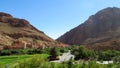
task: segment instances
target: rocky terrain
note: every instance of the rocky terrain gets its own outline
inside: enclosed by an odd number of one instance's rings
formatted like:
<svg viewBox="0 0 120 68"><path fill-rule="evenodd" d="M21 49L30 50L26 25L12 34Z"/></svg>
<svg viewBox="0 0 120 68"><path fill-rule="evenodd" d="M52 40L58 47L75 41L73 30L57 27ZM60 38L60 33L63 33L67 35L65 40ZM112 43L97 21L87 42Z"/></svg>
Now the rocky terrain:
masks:
<svg viewBox="0 0 120 68"><path fill-rule="evenodd" d="M114 47L118 48L118 46L116 47L117 46L113 46L113 44L116 45L120 45L119 43L120 41L120 8L114 7L110 7L106 8L96 13L96 14L89 17L88 20L87 20L83 23L69 31L57 39L57 41L59 41L67 44L74 45L93 45L88 47L94 47L92 46L96 47L94 46L99 45L99 47L102 47L106 49L106 48L110 48ZM98 48L97 46L96 48Z"/></svg>
<svg viewBox="0 0 120 68"><path fill-rule="evenodd" d="M39 48L49 46L47 47L52 46L61 46L61 47L65 46L65 45L52 39L51 38L44 34L44 32L40 31L31 25L27 20L23 19L15 18L11 15L3 12L0 12L0 49L9 48L28 48L26 47L33 48Z"/></svg>

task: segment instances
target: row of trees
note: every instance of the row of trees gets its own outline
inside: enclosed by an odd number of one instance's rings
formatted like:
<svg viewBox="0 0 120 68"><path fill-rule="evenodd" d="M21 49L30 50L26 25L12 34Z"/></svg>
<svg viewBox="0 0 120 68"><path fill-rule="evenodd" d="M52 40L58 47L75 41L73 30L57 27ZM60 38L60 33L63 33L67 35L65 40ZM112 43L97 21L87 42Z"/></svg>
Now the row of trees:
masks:
<svg viewBox="0 0 120 68"><path fill-rule="evenodd" d="M0 56L10 55L14 55L27 54L40 54L44 52L42 49L11 49L9 50L0 50Z"/></svg>
<svg viewBox="0 0 120 68"><path fill-rule="evenodd" d="M101 51L97 51L88 49L84 46L78 46L76 47L72 47L71 53L75 55L75 60L81 60L79 59L90 60L98 60L101 61L99 60L107 61L119 59L120 55L120 51L116 50L111 50Z"/></svg>
<svg viewBox="0 0 120 68"><path fill-rule="evenodd" d="M56 47L53 47L49 48L42 49L38 48L33 48L19 49L12 49L0 50L0 56L10 55L14 55L27 54L44 54L42 53L46 54L55 55L57 56L62 54L63 53L68 51L68 49L66 48Z"/></svg>

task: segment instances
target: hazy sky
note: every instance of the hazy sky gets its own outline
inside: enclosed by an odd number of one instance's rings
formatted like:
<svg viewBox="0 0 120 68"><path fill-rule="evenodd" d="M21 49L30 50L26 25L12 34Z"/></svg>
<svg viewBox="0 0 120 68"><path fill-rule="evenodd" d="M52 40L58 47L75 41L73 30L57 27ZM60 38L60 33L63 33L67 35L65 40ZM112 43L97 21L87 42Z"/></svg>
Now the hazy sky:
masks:
<svg viewBox="0 0 120 68"><path fill-rule="evenodd" d="M104 8L109 7L119 7L120 9L120 0L0 0L0 12L4 12L9 13L15 17L27 19L31 24L37 28L42 31L46 34L52 38L56 39L57 38L66 32L75 27L81 24L82 23L86 20L87 20L89 16L94 14L98 11Z"/></svg>

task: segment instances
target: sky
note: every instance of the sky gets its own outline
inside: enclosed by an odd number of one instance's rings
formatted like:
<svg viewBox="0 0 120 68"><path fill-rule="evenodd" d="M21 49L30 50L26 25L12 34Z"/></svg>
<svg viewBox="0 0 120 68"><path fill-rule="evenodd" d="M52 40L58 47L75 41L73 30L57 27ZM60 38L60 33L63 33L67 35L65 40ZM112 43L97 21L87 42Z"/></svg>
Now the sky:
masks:
<svg viewBox="0 0 120 68"><path fill-rule="evenodd" d="M34 26L38 29L44 32L45 34L54 39L56 39L68 31L74 28L82 23L88 19L89 17L90 16L94 14L100 10L109 7L116 7L120 8L120 0L0 0L0 12L3 12L8 13L15 17L19 18L23 18L27 20Z"/></svg>

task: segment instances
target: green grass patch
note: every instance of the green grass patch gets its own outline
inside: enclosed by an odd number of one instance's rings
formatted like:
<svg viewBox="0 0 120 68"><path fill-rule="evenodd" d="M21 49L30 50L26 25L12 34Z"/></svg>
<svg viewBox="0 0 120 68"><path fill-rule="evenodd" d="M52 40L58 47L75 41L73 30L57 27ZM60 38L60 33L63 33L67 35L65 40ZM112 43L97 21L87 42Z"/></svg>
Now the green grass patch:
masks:
<svg viewBox="0 0 120 68"><path fill-rule="evenodd" d="M35 55L42 57L42 58L46 58L50 55L44 54L35 54L33 55L21 55L7 56L0 56L0 65L14 65L16 63L21 62L25 60L27 60L33 57L33 56L37 56Z"/></svg>

